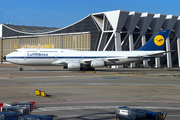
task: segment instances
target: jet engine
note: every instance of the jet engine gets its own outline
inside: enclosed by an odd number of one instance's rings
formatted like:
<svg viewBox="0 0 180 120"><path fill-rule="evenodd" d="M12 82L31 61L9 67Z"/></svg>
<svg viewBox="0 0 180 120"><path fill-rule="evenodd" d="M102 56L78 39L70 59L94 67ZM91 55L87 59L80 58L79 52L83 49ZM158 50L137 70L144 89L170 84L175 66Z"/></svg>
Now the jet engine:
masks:
<svg viewBox="0 0 180 120"><path fill-rule="evenodd" d="M104 67L105 66L105 62L102 60L92 60L91 63L91 67Z"/></svg>
<svg viewBox="0 0 180 120"><path fill-rule="evenodd" d="M71 62L73 63L68 63L68 67L67 65L68 69L80 69L81 65L80 63L76 62Z"/></svg>

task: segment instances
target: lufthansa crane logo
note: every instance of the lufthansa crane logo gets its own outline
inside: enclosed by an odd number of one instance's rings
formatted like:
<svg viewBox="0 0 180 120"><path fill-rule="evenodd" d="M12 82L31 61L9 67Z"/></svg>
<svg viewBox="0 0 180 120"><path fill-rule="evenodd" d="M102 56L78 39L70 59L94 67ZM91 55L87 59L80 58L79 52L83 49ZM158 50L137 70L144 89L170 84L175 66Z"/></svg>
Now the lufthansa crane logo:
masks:
<svg viewBox="0 0 180 120"><path fill-rule="evenodd" d="M164 37L161 35L157 35L156 37L155 35L154 42L157 46L162 46L164 43Z"/></svg>
<svg viewBox="0 0 180 120"><path fill-rule="evenodd" d="M17 48L17 44L15 42L13 47L15 51Z"/></svg>

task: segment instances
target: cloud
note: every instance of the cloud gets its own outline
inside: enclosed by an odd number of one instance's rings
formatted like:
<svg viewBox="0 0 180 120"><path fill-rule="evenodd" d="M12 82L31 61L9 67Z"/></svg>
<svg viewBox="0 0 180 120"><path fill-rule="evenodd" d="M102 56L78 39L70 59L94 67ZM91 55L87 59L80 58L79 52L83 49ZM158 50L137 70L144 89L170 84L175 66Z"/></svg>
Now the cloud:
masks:
<svg viewBox="0 0 180 120"><path fill-rule="evenodd" d="M19 15L16 15L23 20L25 22L27 21L24 19L25 18Z"/></svg>
<svg viewBox="0 0 180 120"><path fill-rule="evenodd" d="M15 13L3 8L0 8L0 10L12 15L14 15L21 19L25 22L26 22L25 18L20 15Z"/></svg>

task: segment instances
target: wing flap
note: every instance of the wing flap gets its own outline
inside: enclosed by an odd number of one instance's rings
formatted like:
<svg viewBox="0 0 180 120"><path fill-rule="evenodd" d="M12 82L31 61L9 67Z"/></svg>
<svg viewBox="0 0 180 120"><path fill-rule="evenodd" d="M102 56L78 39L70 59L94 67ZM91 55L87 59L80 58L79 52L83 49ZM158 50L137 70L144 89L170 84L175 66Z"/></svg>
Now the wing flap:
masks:
<svg viewBox="0 0 180 120"><path fill-rule="evenodd" d="M107 61L119 61L121 59L125 59L129 57L114 57L112 58L106 58Z"/></svg>
<svg viewBox="0 0 180 120"><path fill-rule="evenodd" d="M54 65L62 65L62 64L66 65L67 63L67 61L63 61L65 60L61 61L63 60L57 60L51 63Z"/></svg>

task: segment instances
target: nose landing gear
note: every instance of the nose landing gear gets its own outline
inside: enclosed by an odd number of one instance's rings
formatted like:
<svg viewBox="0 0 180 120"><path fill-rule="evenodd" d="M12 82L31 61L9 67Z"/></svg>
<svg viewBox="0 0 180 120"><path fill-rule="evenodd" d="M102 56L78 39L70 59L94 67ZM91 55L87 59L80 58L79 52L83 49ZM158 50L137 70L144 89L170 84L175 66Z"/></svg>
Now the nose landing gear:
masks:
<svg viewBox="0 0 180 120"><path fill-rule="evenodd" d="M23 69L21 65L19 65L19 70L22 71L23 71Z"/></svg>
<svg viewBox="0 0 180 120"><path fill-rule="evenodd" d="M6 61L6 57L5 55L3 59Z"/></svg>
<svg viewBox="0 0 180 120"><path fill-rule="evenodd" d="M23 71L23 68L18 69L21 71Z"/></svg>

